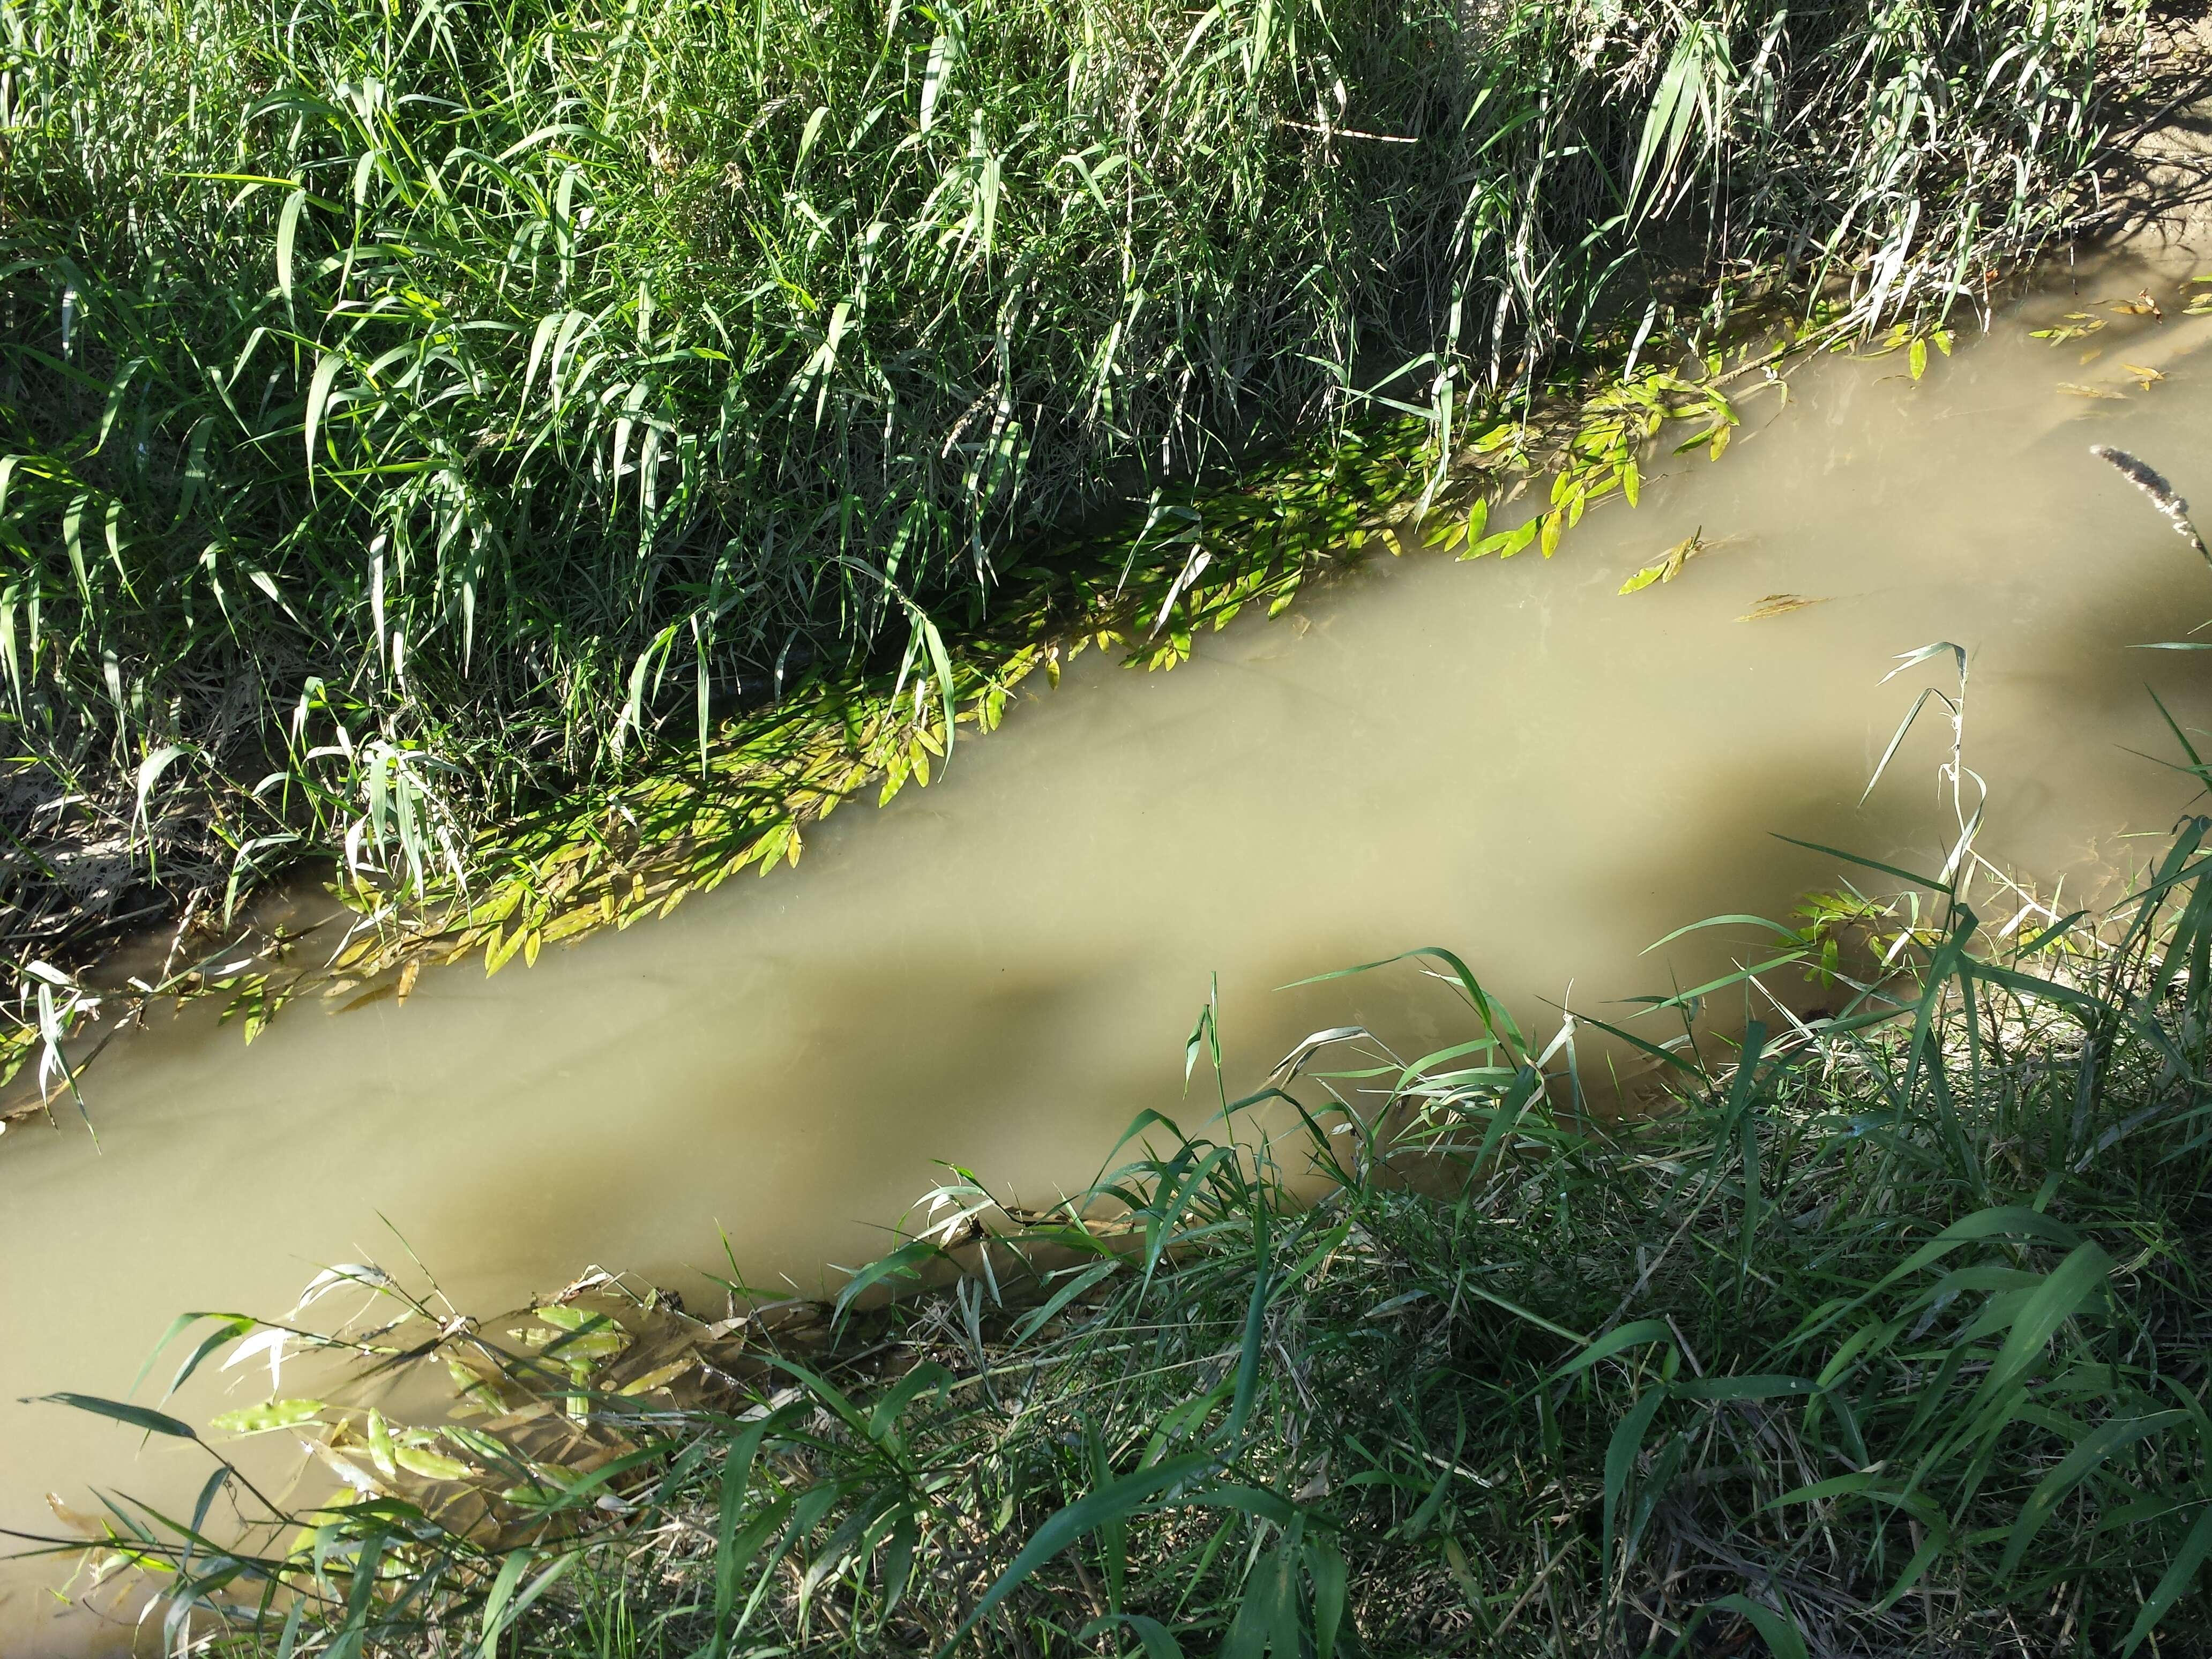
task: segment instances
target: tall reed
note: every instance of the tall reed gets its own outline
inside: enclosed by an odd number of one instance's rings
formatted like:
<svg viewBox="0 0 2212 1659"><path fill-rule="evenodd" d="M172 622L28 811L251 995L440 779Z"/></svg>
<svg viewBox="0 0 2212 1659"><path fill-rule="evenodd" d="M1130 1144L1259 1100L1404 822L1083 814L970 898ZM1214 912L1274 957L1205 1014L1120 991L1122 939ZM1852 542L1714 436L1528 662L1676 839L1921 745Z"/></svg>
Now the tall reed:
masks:
<svg viewBox="0 0 2212 1659"><path fill-rule="evenodd" d="M1285 434L1410 408L1441 431L1528 378L1632 295L1625 272L1689 271L1685 319L1750 272L1848 287L1868 321L1978 295L1991 270L2059 225L2101 131L2100 61L2132 40L2142 2L1824 0L1823 3L1235 0L1188 11L1098 0L3 0L0 30L0 714L10 730L7 928L17 949L50 951L143 902L146 881L220 889L306 850L399 832L414 876L517 807L619 773L649 736L690 749L732 704L987 611L1010 547Z"/></svg>

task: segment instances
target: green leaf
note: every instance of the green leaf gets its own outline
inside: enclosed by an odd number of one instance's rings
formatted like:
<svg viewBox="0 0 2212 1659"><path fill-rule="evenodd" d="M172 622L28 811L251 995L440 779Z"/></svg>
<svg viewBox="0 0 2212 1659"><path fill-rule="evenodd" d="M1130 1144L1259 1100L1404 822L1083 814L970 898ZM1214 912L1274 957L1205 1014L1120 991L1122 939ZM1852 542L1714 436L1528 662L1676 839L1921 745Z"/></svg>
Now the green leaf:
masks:
<svg viewBox="0 0 2212 1659"><path fill-rule="evenodd" d="M1078 1648L1087 1646L1097 1635L1122 1624L1137 1633L1147 1659L1182 1659L1182 1652L1174 1636L1158 1621L1143 1615L1124 1613L1112 1613L1094 1620L1082 1627L1075 1638Z"/></svg>
<svg viewBox="0 0 2212 1659"><path fill-rule="evenodd" d="M320 358L312 377L305 413L303 435L310 479L313 477L316 463L315 441L336 378L344 361L336 354L324 354Z"/></svg>
<svg viewBox="0 0 2212 1659"><path fill-rule="evenodd" d="M2209 1507L2198 1516L2168 1568L2145 1601L2120 1652L2121 1659L2127 1659L2145 1639L2168 1608L2191 1587L2209 1553L2212 1553L2212 1507Z"/></svg>
<svg viewBox="0 0 2212 1659"><path fill-rule="evenodd" d="M401 1445L393 1448L392 1455L398 1466L425 1479L437 1480L456 1480L465 1479L473 1473L469 1465L457 1459L424 1449Z"/></svg>
<svg viewBox="0 0 2212 1659"><path fill-rule="evenodd" d="M1819 1393L1820 1386L1811 1379L1785 1375L1746 1375L1681 1380L1673 1384L1674 1391L1679 1397L1710 1401L1749 1400L1757 1401Z"/></svg>
<svg viewBox="0 0 2212 1659"><path fill-rule="evenodd" d="M1978 1389L1978 1400L1990 1400L2041 1358L2047 1345L2061 1326L2103 1290L2112 1266L2112 1259L2096 1244L2086 1243L2076 1248L2045 1280L2015 1316L2009 1334Z"/></svg>
<svg viewBox="0 0 2212 1659"><path fill-rule="evenodd" d="M1226 1427L1226 1437L1232 1448L1240 1443L1256 1391L1263 1339L1270 1273L1270 1239L1265 1204L1255 1206L1253 1223L1255 1240L1255 1277L1242 1343L1231 1413Z"/></svg>
<svg viewBox="0 0 2212 1659"><path fill-rule="evenodd" d="M1646 1433L1657 1412L1668 1395L1664 1385L1647 1388L1617 1426L1609 1441L1605 1461L1601 1562L1611 1571L1611 1549L1620 1504Z"/></svg>
<svg viewBox="0 0 2212 1659"><path fill-rule="evenodd" d="M1299 1659L1300 1645L1295 1591L1295 1560L1289 1547L1279 1544L1264 1556L1245 1582L1235 1620L1220 1650L1220 1659L1259 1659L1271 1650L1276 1659Z"/></svg>
<svg viewBox="0 0 2212 1659"><path fill-rule="evenodd" d="M1516 528L1494 533L1470 545L1461 558L1472 559L1494 554L1502 557L1509 557L1527 548L1535 538L1541 526L1541 520L1532 518Z"/></svg>
<svg viewBox="0 0 2212 1659"><path fill-rule="evenodd" d="M503 1561L487 1604L482 1626L483 1634L477 1652L477 1659L495 1659L500 1636L538 1598L582 1559L577 1553L558 1556L518 1597L513 1596L514 1588L534 1557L532 1551L526 1549ZM362 1581L374 1583L374 1578L363 1574Z"/></svg>
<svg viewBox="0 0 2212 1659"><path fill-rule="evenodd" d="M1773 1659L1808 1659L1807 1645L1794 1620L1751 1601L1741 1595L1731 1595L1705 1604L1707 1610L1719 1609L1735 1613L1749 1622L1756 1630Z"/></svg>
<svg viewBox="0 0 2212 1659"><path fill-rule="evenodd" d="M1308 1571L1311 1581L1315 1659L1332 1659L1347 1601L1348 1588L1346 1565L1334 1540L1317 1536L1307 1539L1305 1548Z"/></svg>
<svg viewBox="0 0 2212 1659"><path fill-rule="evenodd" d="M2144 1438L2162 1433L2168 1426L2190 1419L2189 1412L2169 1410L2142 1417L2110 1420L2085 1437L2043 1480L2030 1496L2013 1525L1999 1569L2000 1576L2008 1577L2014 1572L2031 1541L2067 1494L2113 1455Z"/></svg>
<svg viewBox="0 0 2212 1659"><path fill-rule="evenodd" d="M1554 1372L1555 1376L1565 1376L1582 1370L1630 1346L1658 1340L1672 1342L1672 1332L1663 1320L1653 1318L1632 1322L1601 1335Z"/></svg>
<svg viewBox="0 0 2212 1659"><path fill-rule="evenodd" d="M1124 1517L1153 1504L1183 1484L1203 1477L1218 1465L1211 1454L1196 1453L1169 1459L1090 1492L1048 1518L938 1650L948 1656L966 1634L1043 1565L1072 1544L1106 1522Z"/></svg>
<svg viewBox="0 0 2212 1659"><path fill-rule="evenodd" d="M327 1407L324 1401L305 1398L272 1401L227 1413L210 1419L210 1427L222 1432L243 1436L289 1428L314 1419Z"/></svg>
<svg viewBox="0 0 2212 1659"><path fill-rule="evenodd" d="M26 1400L21 1403L56 1403L118 1420L152 1433L198 1441L199 1437L189 1425L172 1417L148 1408L71 1392L58 1392Z"/></svg>
<svg viewBox="0 0 2212 1659"><path fill-rule="evenodd" d="M173 763L191 750L190 744L167 744L152 750L142 762L136 775L136 799L132 823L134 833L142 830L151 838L150 820L148 807L149 797L161 777Z"/></svg>
<svg viewBox="0 0 2212 1659"><path fill-rule="evenodd" d="M288 197L280 212L275 246L276 276L279 292L289 311L293 306L295 295L294 251L300 214L308 200L305 189L295 189Z"/></svg>

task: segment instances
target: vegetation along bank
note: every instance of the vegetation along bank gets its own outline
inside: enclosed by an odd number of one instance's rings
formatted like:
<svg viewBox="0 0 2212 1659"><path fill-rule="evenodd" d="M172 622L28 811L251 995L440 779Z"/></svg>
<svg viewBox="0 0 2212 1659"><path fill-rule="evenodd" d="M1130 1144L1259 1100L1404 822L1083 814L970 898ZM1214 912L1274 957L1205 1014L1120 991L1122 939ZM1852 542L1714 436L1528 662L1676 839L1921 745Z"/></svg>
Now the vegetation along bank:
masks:
<svg viewBox="0 0 2212 1659"><path fill-rule="evenodd" d="M1464 995L1456 1042L1407 1060L1351 1028L1316 1032L1248 1100L1206 1097L1222 1060L1212 1008L1190 1040L1200 1082L1182 1127L1147 1112L1097 1182L1047 1212L1014 1210L963 1171L917 1211L927 1227L823 1304L763 1305L733 1279L725 1320L597 1272L525 1314L477 1323L406 1269L331 1268L281 1321L186 1314L154 1375L286 1358L270 1397L198 1427L148 1391L133 1402L56 1396L145 1432L204 1442L216 1461L191 1523L123 1503L56 1540L94 1571L155 1571L171 1643L237 1654L630 1656L827 1654L1379 1655L2200 1655L2211 1650L2198 1581L2212 1543L2212 1418L2207 1418L2207 1030L2212 1030L2212 820L2194 817L2105 918L2054 915L1961 845L1942 880L1857 871L1894 899L1837 900L1802 930L1765 925L1753 968L1659 1001L1638 1044L1664 1084L1650 1116L1607 1123L1580 1094L1572 1020L1540 1047L1449 952L1415 955ZM289 1510L261 1497L230 1462L235 1437L300 1437L325 1467ZM1741 1043L1692 1033L1694 1009L1742 995ZM1826 982L1834 1012L1797 1020L1776 975Z"/></svg>
<svg viewBox="0 0 2212 1659"><path fill-rule="evenodd" d="M1733 416L1698 365L1739 298L1916 349L2043 240L2095 214L2095 167L2149 104L2175 21L2137 3L1435 3L1242 0L1184 10L1059 0L962 4L266 4L9 0L0 94L0 719L8 724L0 895L17 1060L40 1047L57 1089L89 968L126 933L183 923L156 981L204 989L215 931L271 872L321 857L363 919L342 977L482 949L492 964L800 850L804 821L857 793L929 781L963 722L988 729L1016 680L1089 641L1173 661L1198 625L1295 587L1358 548L1378 514L1431 505L1456 454L1569 471L1555 513L1524 536L1458 525L1465 551L1543 550L1599 495L1635 492L1638 446L1665 417L1717 454ZM251 1027L286 993L263 962L227 981ZM1521 420L1565 421L1547 448Z"/></svg>

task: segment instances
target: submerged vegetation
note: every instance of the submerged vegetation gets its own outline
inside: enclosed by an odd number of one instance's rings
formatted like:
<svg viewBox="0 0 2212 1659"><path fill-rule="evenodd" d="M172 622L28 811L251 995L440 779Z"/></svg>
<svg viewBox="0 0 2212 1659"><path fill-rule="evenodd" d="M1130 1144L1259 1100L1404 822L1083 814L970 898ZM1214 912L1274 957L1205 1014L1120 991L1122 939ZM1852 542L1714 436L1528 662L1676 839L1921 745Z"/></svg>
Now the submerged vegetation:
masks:
<svg viewBox="0 0 2212 1659"><path fill-rule="evenodd" d="M1627 358L1674 365L1748 287L1810 295L1853 326L1927 327L2075 214L2114 89L2140 78L2142 4L1844 0L1780 7L1235 0L1190 12L1077 0L949 4L313 4L7 0L0 312L0 717L9 727L1 896L21 1018L58 1041L88 999L73 976L131 926L221 919L266 872L310 854L337 859L352 901L382 926L356 968L391 966L389 925L435 896L437 947L534 952L557 928L663 902L741 860L794 856L807 812L941 763L957 702L988 726L1013 677L1085 635L1139 644L1303 579L1379 507L1433 489L1462 444L1534 410L1561 358L1611 329ZM1546 552L1586 502L1576 496L1540 526ZM1290 438L1304 446L1261 475L1251 458ZM1235 466L1253 487L1189 481Z"/></svg>
<svg viewBox="0 0 2212 1659"><path fill-rule="evenodd" d="M1574 1013L1540 1042L1442 949L1353 971L1428 971L1461 994L1464 1035L1409 1060L1356 1027L1316 1031L1246 1098L1226 1097L1218 1011L1209 1004L1189 1038L1188 1072L1209 1062L1219 1109L1194 1133L1146 1111L1097 1182L1047 1211L1021 1209L967 1174L927 1196L922 1231L853 1279L835 1304L762 1305L733 1278L730 1317L708 1323L653 1291L595 1272L541 1308L480 1325L406 1275L359 1263L324 1272L285 1318L184 1315L173 1389L204 1365L270 1364L279 1393L212 1425L214 1469L189 1524L118 1501L59 1549L159 1574L170 1640L241 1652L599 1656L820 1653L1685 1655L2204 1653L2199 1571L2212 1550L2208 1179L2212 1176L2212 819L2193 817L2105 916L2053 913L1975 851L1977 781L1960 754L1965 654L1931 645L1903 662L1956 662L1959 695L1924 692L1913 708L1948 712L1957 842L1934 878L1839 855L1898 890L1818 896L1793 925L1719 917L1757 939L1738 971L1650 1002L1625 1028ZM287 1513L247 1484L220 1436L299 1435L338 1481L336 1498ZM1629 1117L1601 1114L1584 1083L1596 1032L1644 1066ZM179 1440L203 1437L159 1407L66 1395L56 1401ZM1741 1039L1717 1041L1699 1011L1741 995ZM329 1400L282 1394L303 1364ZM1802 1016L1801 973L1830 1005Z"/></svg>

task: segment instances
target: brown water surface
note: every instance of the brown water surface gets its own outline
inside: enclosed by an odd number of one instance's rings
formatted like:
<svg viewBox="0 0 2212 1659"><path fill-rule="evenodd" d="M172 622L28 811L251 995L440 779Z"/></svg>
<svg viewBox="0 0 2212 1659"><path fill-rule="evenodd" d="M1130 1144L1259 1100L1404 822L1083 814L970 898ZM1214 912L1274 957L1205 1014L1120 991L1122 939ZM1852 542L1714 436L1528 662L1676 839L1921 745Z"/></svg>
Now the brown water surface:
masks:
<svg viewBox="0 0 2212 1659"><path fill-rule="evenodd" d="M467 1308L508 1307L597 1261L698 1295L728 1250L750 1280L815 1290L878 1249L907 1203L957 1160L1036 1201L1085 1181L1138 1110L1182 1111L1182 1043L1217 973L1234 1088L1316 1027L1364 1021L1407 1053L1466 1035L1449 999L1411 969L1284 991L1288 981L1427 944L1454 946L1531 1027L1551 1030L1559 1002L1618 1019L1619 998L1720 973L1750 935L1716 931L1638 955L1678 924L1722 911L1773 914L1846 870L1774 831L1934 869L1943 855L1936 728L1917 733L1866 805L1857 796L1927 667L1881 686L1893 654L1948 639L1972 652L1968 760L1991 784L1988 854L2077 892L2134 866L2191 797L2146 681L2188 726L2212 726L2212 662L2131 646L2182 638L2212 613L2212 573L2087 446L2124 446L2212 503L2212 319L2180 316L2181 255L2148 269L2121 260L2008 314L1912 384L1903 357L1817 362L1796 377L1789 408L1759 392L1728 457L1668 461L1635 510L1603 507L1547 562L1385 559L1274 623L1239 622L1174 674L1130 674L1086 656L1057 692L1026 694L1000 735L963 743L942 781L878 813L851 809L810 837L804 865L487 980L475 965L425 973L406 1005L287 1012L249 1048L200 1009L117 1042L88 1079L101 1150L77 1127L20 1127L0 1140L0 1525L52 1528L48 1490L85 1509L96 1486L186 1506L207 1466L193 1452L19 1396L62 1389L119 1395L172 1314L186 1308L281 1312L320 1263L401 1255L389 1222ZM123 1637L57 1614L19 1568L0 1619L0 1654L82 1650ZM1618 597L1625 577L1698 527L1720 544L1668 585ZM171 1409L197 1419L265 1392L265 1371L193 1382ZM2077 307L2109 319L2094 337L2054 349L2028 329ZM2164 297L2164 324L2087 303L2131 296L2148 277ZM1767 621L1735 620L1780 592L1825 601ZM2123 362L2166 374L2145 392Z"/></svg>

